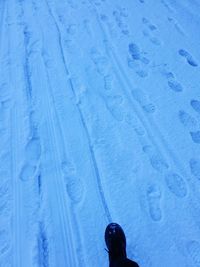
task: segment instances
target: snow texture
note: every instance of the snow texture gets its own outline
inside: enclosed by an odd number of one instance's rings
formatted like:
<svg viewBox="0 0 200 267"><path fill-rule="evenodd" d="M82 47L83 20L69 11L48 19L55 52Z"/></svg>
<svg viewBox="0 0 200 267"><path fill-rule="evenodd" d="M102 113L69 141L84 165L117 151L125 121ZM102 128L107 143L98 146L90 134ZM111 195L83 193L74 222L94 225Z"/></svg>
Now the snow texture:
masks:
<svg viewBox="0 0 200 267"><path fill-rule="evenodd" d="M200 81L200 37L199 33L200 17L200 2L195 0L6 0L0 0L0 7L0 216L0 267L108 267L108 256L105 250L104 232L108 223L117 221L123 228L127 237L127 251L128 257L138 262L141 267L196 267L200 266Z"/></svg>

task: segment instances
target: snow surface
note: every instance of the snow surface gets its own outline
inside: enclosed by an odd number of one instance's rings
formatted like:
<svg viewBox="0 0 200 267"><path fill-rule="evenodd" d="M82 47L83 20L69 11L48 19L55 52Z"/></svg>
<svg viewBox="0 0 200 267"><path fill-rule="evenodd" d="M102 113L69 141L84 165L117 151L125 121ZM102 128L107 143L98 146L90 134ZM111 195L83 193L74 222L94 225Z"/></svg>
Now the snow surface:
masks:
<svg viewBox="0 0 200 267"><path fill-rule="evenodd" d="M141 267L187 267L200 267L200 88L200 2L195 0L22 0L0 0L0 169L0 267L108 267L108 256L105 250L104 231L107 224L113 221L122 225L127 237L127 251L128 257L138 262Z"/></svg>

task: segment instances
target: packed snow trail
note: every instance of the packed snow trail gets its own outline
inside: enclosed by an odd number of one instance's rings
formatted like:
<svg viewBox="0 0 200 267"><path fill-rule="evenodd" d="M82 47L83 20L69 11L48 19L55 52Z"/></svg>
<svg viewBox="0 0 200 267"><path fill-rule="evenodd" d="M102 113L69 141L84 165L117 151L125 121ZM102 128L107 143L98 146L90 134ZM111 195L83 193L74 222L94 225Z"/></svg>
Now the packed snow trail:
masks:
<svg viewBox="0 0 200 267"><path fill-rule="evenodd" d="M104 233L107 224L113 221L121 224L127 235L127 256L138 262L141 267L189 266L196 267L200 266L200 130L200 93L199 88L200 76L199 31L200 15L200 5L198 1L184 0L136 0L132 1L80 0L2 0L0 4L0 153L0 267L108 267L108 256L105 250Z"/></svg>

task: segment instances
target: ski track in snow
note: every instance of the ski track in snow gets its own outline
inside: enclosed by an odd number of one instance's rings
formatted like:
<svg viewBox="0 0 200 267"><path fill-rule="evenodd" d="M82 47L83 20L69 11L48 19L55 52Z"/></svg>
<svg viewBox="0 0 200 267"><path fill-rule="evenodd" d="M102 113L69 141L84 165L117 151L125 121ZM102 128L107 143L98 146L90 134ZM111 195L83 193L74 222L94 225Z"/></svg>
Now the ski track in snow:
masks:
<svg viewBox="0 0 200 267"><path fill-rule="evenodd" d="M140 0L123 3L105 0L60 1L54 0L43 0L39 2L35 0L3 0L0 4L0 59L2 66L0 70L0 157L1 161L0 174L0 267L51 267L108 266L108 258L104 251L103 234L107 223L119 220L129 235L127 244L129 255L139 262L140 266L160 266L160 262L167 264L168 259L171 266L200 266L200 213L199 204L200 160L199 156L200 134L200 96L198 92L199 78L198 38L193 33L196 29L195 23L199 20L196 11L200 6L197 2L161 0L152 8L150 1ZM193 14L197 18L188 26L181 14L189 17ZM173 43L169 37L177 39L177 43ZM146 12L151 8L153 12Z"/></svg>
<svg viewBox="0 0 200 267"><path fill-rule="evenodd" d="M93 149L91 143L85 120L84 119L82 112L78 105L77 106L80 116L81 121L87 137L88 138L89 148L94 166L94 168L96 175L99 187L100 194L102 199L103 205L107 215L108 218L111 222L111 218L110 213L107 206L102 188L100 180L99 173L95 157ZM66 63L64 54L62 46L62 36L60 32L59 28L55 19L53 15L49 6L48 4L48 6L49 12L55 22L56 27L59 35L59 44L61 51L61 55L63 63L65 67L66 75L70 74L69 73ZM76 94L74 90L73 84L71 79L69 77L69 82L70 86L75 98L76 98ZM48 0L47 0L47 4L48 2Z"/></svg>
<svg viewBox="0 0 200 267"><path fill-rule="evenodd" d="M64 254L65 258L66 265L76 265L75 261L75 257L72 256L73 250L69 249L73 242L68 240L71 238L69 233L67 235L66 231L70 232L70 225L68 221L69 220L68 215L65 211L65 207L64 200L62 195L59 194L63 191L59 192L62 185L63 184L59 182L59 177L61 173L60 169L58 169L57 162L61 161L60 160L60 151L59 153L58 149L60 146L57 139L58 134L56 134L57 130L58 129L61 135L61 140L60 138L61 146L63 146L62 141L62 132L60 128L59 122L57 120L57 115L55 110L54 112L55 116L53 120L49 120L49 135L53 137L49 139L52 140L51 148L52 147L56 148L55 153L54 159L56 171L55 181L56 197L55 201L57 202L57 206L60 210L59 213L62 232L62 243L64 247L68 248L67 251L69 256L66 256L66 253ZM50 80L47 68L47 66L45 66L45 71L48 91L52 94L51 83ZM48 102L47 110L49 114L49 118L51 118L52 117L50 105L50 101L54 102L54 99L49 99L54 97L51 95L52 96L47 95L47 104ZM43 258L43 266L47 266L49 265L45 265L48 261L48 257L45 261ZM41 233L40 236L41 242L43 243L43 233ZM40 248L40 249L44 249L44 248L43 244ZM45 60L43 57L43 62L45 62ZM67 227L64 226L69 226ZM45 239L46 241L46 236ZM45 253L44 251L43 254ZM62 263L57 263L60 264Z"/></svg>

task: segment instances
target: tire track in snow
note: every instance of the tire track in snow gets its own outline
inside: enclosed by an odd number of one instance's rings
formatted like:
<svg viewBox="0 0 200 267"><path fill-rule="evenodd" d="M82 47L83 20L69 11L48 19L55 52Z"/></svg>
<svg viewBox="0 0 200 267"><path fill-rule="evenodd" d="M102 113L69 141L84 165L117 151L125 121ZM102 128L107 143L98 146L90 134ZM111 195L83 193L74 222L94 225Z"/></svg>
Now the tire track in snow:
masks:
<svg viewBox="0 0 200 267"><path fill-rule="evenodd" d="M108 207L105 199L104 192L102 186L101 180L98 168L97 162L94 151L92 145L91 140L87 126L83 114L79 105L77 105L78 110L83 127L87 137L89 148L93 164L97 180L99 191L104 209L105 210L108 221L111 222L112 220L112 218ZM61 54L64 66L65 66L66 74L69 75L69 70L68 70L66 62L63 48L62 43L62 35L55 17L54 16L52 12L49 4L47 0L45 0L47 4L50 16L51 16L53 21L54 21L58 34L59 38L59 43L61 51ZM76 94L71 78L69 78L69 82L74 96L74 99L77 99Z"/></svg>

